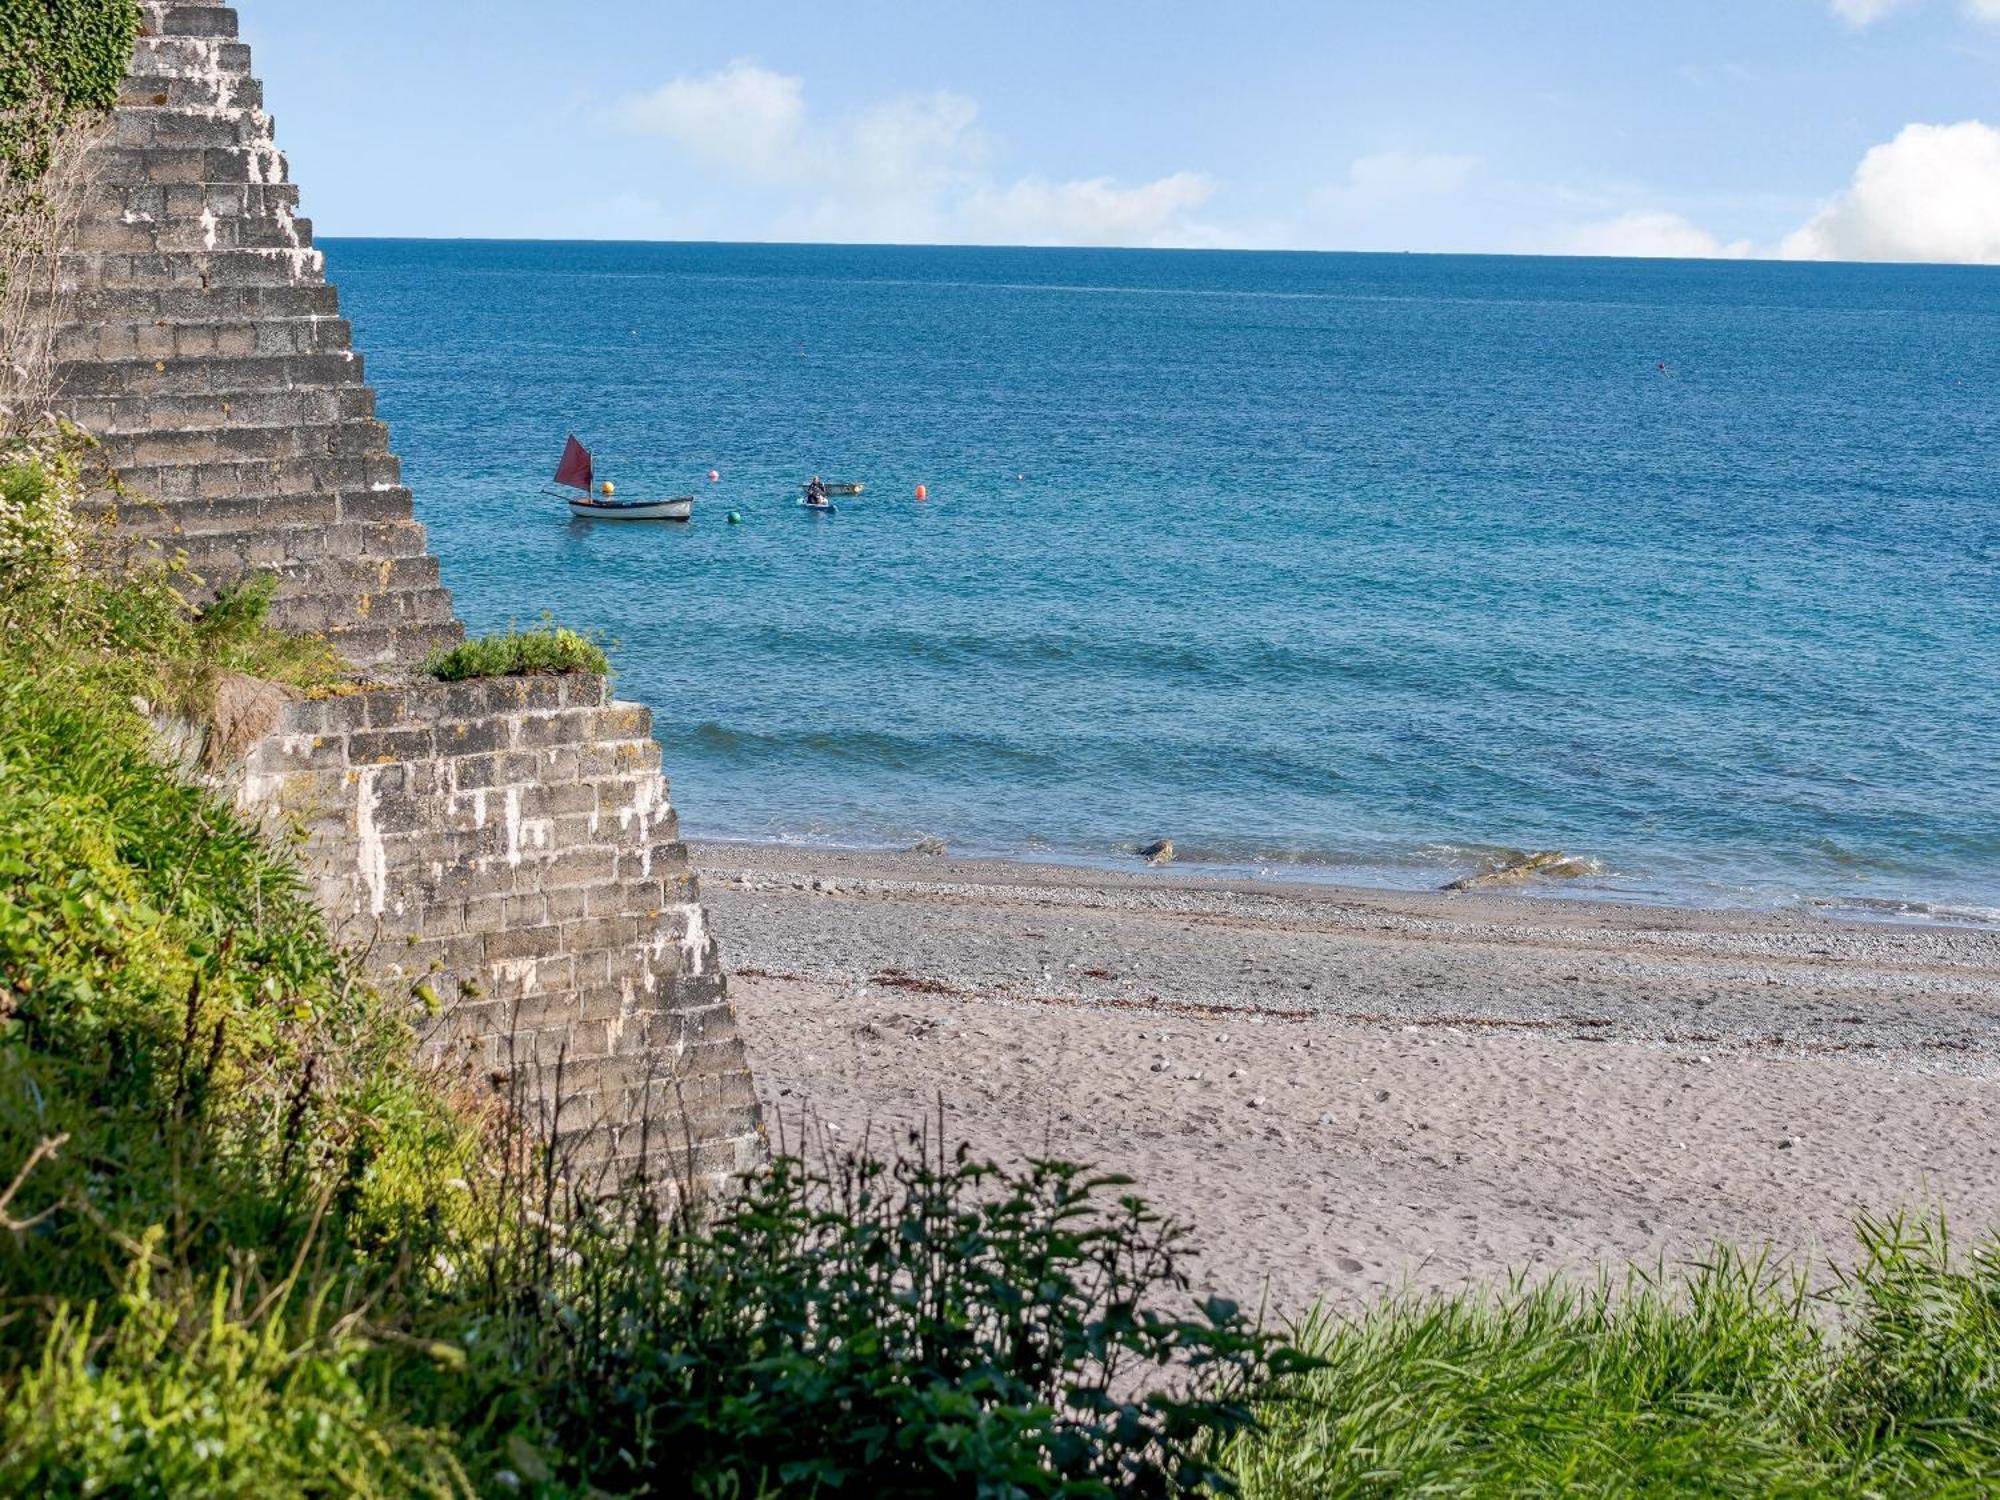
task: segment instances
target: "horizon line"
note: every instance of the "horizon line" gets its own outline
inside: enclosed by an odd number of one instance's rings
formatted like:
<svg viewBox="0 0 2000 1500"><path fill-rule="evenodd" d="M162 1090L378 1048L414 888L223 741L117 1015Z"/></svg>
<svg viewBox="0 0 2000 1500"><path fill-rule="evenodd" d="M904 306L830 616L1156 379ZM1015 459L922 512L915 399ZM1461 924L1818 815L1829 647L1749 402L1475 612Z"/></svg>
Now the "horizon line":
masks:
<svg viewBox="0 0 2000 1500"><path fill-rule="evenodd" d="M885 241L813 241L599 237L560 238L530 235L314 234L314 243L321 246L340 241L448 244L624 246L825 250L1034 251L1131 255L1248 256L1292 256L1563 261L1713 266L1824 267L1974 271L2000 271L1997 262L1902 260L1833 260L1748 256L1664 256L1589 254L1553 251L1372 250L1339 248L1187 246L1137 246Z"/></svg>

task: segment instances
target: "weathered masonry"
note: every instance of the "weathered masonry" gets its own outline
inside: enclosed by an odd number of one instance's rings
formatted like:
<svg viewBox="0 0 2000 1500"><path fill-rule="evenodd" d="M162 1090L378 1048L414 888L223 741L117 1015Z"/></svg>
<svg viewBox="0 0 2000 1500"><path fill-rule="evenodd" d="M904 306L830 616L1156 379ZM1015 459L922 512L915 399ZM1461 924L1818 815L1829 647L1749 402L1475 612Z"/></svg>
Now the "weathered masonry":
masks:
<svg viewBox="0 0 2000 1500"><path fill-rule="evenodd" d="M274 623L325 636L383 686L345 698L287 703L230 773L244 808L308 831L307 858L323 909L387 984L429 982L444 1004L436 1041L483 1079L517 1078L545 1110L561 1077L562 1128L608 1164L711 1177L752 1166L762 1149L750 1076L644 707L611 701L595 676L441 684L415 674L425 652L464 635L419 522L291 181L231 6L202 0L151 0L121 104L92 155L92 199L65 258L59 353L66 410L99 439L130 495L100 497L118 515L115 537L162 542L214 587L262 571L281 578Z"/></svg>

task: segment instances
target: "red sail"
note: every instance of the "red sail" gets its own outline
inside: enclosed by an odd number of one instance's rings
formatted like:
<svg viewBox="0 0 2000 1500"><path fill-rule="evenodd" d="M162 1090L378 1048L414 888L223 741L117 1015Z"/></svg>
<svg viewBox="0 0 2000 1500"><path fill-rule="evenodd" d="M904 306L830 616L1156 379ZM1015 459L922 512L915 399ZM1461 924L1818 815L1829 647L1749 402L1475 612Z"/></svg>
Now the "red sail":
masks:
<svg viewBox="0 0 2000 1500"><path fill-rule="evenodd" d="M593 463L589 451L582 446L575 436L571 435L568 440L561 463L555 475L555 483L589 492L593 484Z"/></svg>

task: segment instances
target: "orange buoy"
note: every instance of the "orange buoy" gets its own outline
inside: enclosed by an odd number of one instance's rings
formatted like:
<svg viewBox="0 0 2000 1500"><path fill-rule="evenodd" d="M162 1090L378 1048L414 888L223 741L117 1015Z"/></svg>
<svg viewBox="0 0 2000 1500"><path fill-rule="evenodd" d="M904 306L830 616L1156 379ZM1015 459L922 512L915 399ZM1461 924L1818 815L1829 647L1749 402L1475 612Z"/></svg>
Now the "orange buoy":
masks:
<svg viewBox="0 0 2000 1500"><path fill-rule="evenodd" d="M612 482L606 481L601 484L600 489L602 495L606 497L611 497L615 495L615 488Z"/></svg>
<svg viewBox="0 0 2000 1500"><path fill-rule="evenodd" d="M928 497L927 487L922 484L918 484L915 489L915 499L918 501L926 501Z"/></svg>

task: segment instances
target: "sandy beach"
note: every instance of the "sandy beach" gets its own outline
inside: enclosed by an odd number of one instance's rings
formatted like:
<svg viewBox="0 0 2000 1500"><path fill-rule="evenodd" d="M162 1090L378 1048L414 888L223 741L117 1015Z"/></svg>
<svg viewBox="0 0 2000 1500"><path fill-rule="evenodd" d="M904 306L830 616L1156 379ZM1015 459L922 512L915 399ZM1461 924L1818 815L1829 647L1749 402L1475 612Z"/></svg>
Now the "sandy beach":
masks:
<svg viewBox="0 0 2000 1500"><path fill-rule="evenodd" d="M1804 913L1713 913L1506 894L1396 893L924 857L706 844L695 850L768 1119L794 1139L808 1111L842 1142L888 1138L945 1112L950 1132L1001 1158L1050 1150L1130 1174L1154 1204L1197 1227L1202 1285L1297 1314L1319 1297L1349 1308L1395 1287L1447 1288L1513 1271L1686 1261L1720 1236L1813 1263L1847 1255L1856 1211L1943 1207L1965 1233L2000 1222L2000 931L1834 921Z"/></svg>

